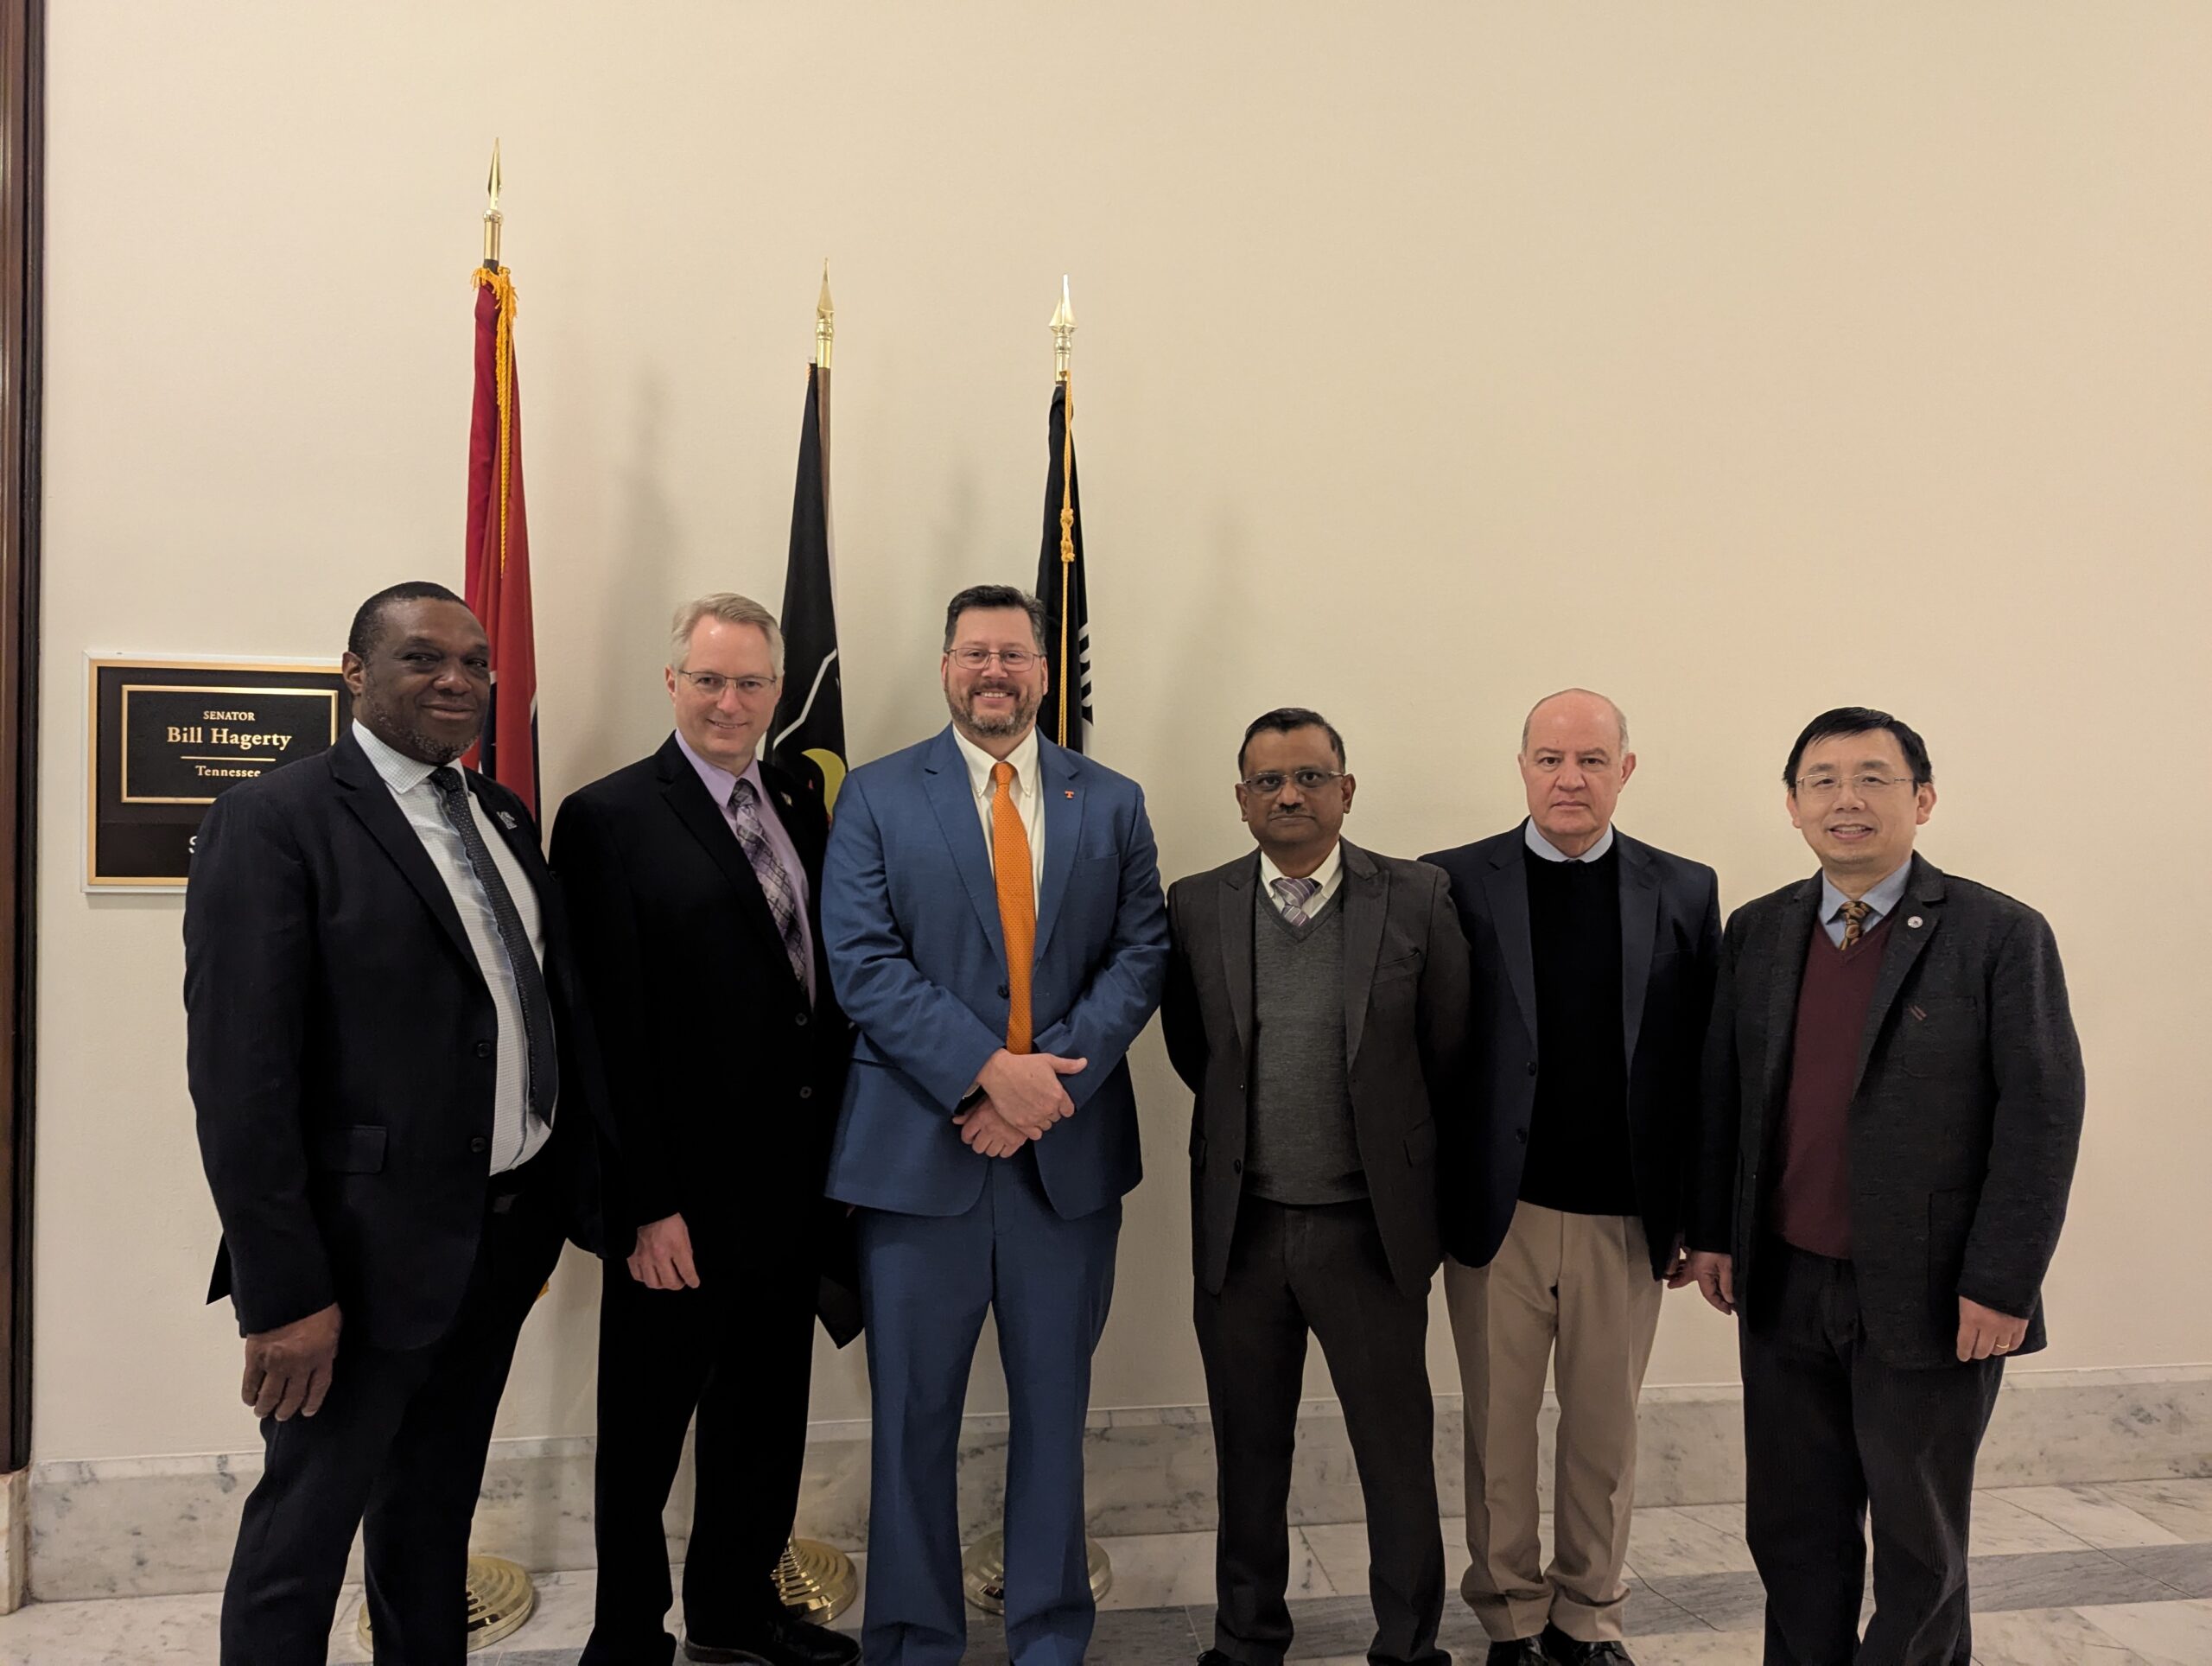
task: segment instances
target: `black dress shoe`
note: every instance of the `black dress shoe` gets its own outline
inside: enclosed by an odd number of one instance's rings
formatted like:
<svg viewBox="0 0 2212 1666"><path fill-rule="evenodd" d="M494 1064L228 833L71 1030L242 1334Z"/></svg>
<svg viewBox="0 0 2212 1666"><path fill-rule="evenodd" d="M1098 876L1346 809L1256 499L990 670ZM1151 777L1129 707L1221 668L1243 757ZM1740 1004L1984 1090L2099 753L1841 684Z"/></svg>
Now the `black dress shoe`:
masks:
<svg viewBox="0 0 2212 1666"><path fill-rule="evenodd" d="M1541 1637L1542 1657L1560 1666L1634 1666L1633 1659L1621 1643L1616 1641L1585 1642L1569 1637L1554 1625L1548 1625Z"/></svg>
<svg viewBox="0 0 2212 1666"><path fill-rule="evenodd" d="M1217 1650L1208 1650L1198 1658L1197 1666L1242 1666L1236 1660Z"/></svg>
<svg viewBox="0 0 2212 1666"><path fill-rule="evenodd" d="M1490 1644L1484 1666L1552 1666L1538 1637L1531 1637L1508 1641L1494 1641Z"/></svg>
<svg viewBox="0 0 2212 1666"><path fill-rule="evenodd" d="M786 1618L771 1622L766 1631L734 1646L716 1646L696 1641L687 1634L681 1650L688 1661L716 1666L849 1666L860 1658L860 1645L855 1638L811 1623Z"/></svg>

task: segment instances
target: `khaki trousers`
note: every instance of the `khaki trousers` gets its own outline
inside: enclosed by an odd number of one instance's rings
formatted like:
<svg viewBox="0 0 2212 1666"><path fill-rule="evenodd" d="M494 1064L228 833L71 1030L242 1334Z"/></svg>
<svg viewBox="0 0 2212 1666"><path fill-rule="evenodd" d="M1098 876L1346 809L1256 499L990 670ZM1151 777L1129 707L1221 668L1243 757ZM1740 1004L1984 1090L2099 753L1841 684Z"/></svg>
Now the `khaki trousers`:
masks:
<svg viewBox="0 0 2212 1666"><path fill-rule="evenodd" d="M1636 1405L1653 1344L1664 1286L1653 1277L1643 1225L1636 1218L1564 1213L1521 1201L1497 1256L1483 1269L1446 1261L1445 1284L1463 1386L1469 1567L1461 1593L1493 1641L1536 1636L1548 1622L1580 1642L1619 1640L1627 1588L1622 1576L1629 1538L1637 1440ZM1553 1369L1560 1409L1554 1472L1554 1546L1549 1567L1542 1566L1539 1542L1538 1427L1548 1365Z"/></svg>

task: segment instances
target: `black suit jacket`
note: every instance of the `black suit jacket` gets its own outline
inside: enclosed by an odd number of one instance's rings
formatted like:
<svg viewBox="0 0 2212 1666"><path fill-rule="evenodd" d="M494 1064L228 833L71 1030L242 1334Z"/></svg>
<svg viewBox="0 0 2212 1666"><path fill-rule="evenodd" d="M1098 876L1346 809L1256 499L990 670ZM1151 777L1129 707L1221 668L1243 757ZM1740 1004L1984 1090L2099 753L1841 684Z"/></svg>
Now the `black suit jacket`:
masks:
<svg viewBox="0 0 2212 1666"><path fill-rule="evenodd" d="M1714 870L1634 839L1616 830L1621 903L1624 1055L1628 1064L1628 1120L1631 1168L1656 1276L1664 1271L1684 1224L1698 1137L1700 1049L1709 1009L1721 936ZM1445 870L1471 955L1477 1064L1470 1138L1452 1153L1446 1189L1446 1249L1463 1265L1484 1266L1495 1256L1511 1223L1522 1180L1540 1070L1534 958L1524 851L1525 823L1482 841L1422 858Z"/></svg>
<svg viewBox="0 0 2212 1666"><path fill-rule="evenodd" d="M550 850L574 912L581 964L606 1059L613 1148L606 1156L609 1253L626 1256L637 1226L681 1212L696 1243L721 1245L737 1237L818 1232L824 1174L851 1043L850 1027L835 1001L820 936L818 903L828 819L817 789L762 761L768 807L789 835L807 874L817 997L811 1004L793 974L763 892L726 818L672 735L658 752L571 794L556 815Z"/></svg>
<svg viewBox="0 0 2212 1666"><path fill-rule="evenodd" d="M197 838L183 918L188 1072L204 1164L224 1230L209 1300L232 1295L243 1333L269 1331L338 1302L349 1342L401 1350L437 1341L458 1310L475 1256L486 1199L495 1077L496 1008L444 881L350 729L331 749L231 789L213 804ZM565 1205L570 1237L589 1247L594 1238L596 1059L571 970L566 916L523 801L496 782L464 772L537 893L563 1073L552 1138L537 1159Z"/></svg>
<svg viewBox="0 0 2212 1666"><path fill-rule="evenodd" d="M1960 1295L2031 1323L2020 1353L2045 1345L2039 1293L2064 1217L2084 1111L2084 1073L2054 937L2040 914L2002 893L1943 873L1917 855L1894 915L1862 1041L1850 1116L1853 1262L1866 1335L1878 1356L1903 1369L1954 1364ZM1770 1158L1786 1103L1799 991L1821 894L1818 875L1742 906L1729 919L1707 1051L1703 1145L1691 1246L1732 1254L1737 1307L1754 1329L1764 1320L1758 1246L1776 1167Z"/></svg>
<svg viewBox="0 0 2212 1666"><path fill-rule="evenodd" d="M1439 874L1417 863L1368 853L1342 841L1344 876L1332 905L1344 910L1344 1040L1357 1145L1392 1279L1408 1295L1424 1292L1440 1261L1438 1153L1451 1122L1464 1116L1468 983L1466 951ZM1175 883L1167 896L1172 946L1162 1014L1171 1062L1196 1096L1191 1142L1194 1262L1197 1279L1209 1293L1222 1289L1243 1191L1243 1161L1248 1135L1249 1065L1255 1032L1253 932L1257 853Z"/></svg>

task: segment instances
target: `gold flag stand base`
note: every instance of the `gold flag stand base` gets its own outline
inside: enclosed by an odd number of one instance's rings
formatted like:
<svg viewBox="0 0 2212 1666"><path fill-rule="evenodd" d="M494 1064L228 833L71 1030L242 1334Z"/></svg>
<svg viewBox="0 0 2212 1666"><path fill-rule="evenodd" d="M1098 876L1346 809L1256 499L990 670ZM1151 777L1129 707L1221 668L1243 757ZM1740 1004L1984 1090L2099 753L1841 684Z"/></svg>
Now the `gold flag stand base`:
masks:
<svg viewBox="0 0 2212 1666"><path fill-rule="evenodd" d="M963 1587L969 1604L982 1612L997 1615L1004 1613L1004 1536L1001 1531L993 1531L978 1539L963 1555ZM1113 1586L1113 1572L1108 1555L1096 1540L1086 1538L1087 1568L1093 1602L1102 1600Z"/></svg>
<svg viewBox="0 0 2212 1666"><path fill-rule="evenodd" d="M829 1626L851 1606L858 1593L857 1571L850 1557L835 1548L816 1541L791 1539L773 1573L778 1595L787 1613L797 1618L820 1625Z"/></svg>
<svg viewBox="0 0 2212 1666"><path fill-rule="evenodd" d="M535 1609L536 1595L528 1574L518 1564L504 1558L471 1555L467 1567L467 1650L473 1653L508 1637L522 1626ZM362 1645L373 1650L370 1615L365 1599L359 1611L357 1630Z"/></svg>

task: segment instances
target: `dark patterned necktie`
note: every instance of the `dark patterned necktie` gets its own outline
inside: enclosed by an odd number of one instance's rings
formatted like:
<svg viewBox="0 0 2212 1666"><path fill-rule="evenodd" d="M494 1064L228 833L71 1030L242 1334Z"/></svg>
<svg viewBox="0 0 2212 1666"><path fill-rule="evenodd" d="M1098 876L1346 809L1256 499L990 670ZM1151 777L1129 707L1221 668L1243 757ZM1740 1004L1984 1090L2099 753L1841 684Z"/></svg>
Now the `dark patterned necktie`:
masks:
<svg viewBox="0 0 2212 1666"><path fill-rule="evenodd" d="M1281 912L1287 923L1301 927L1310 922L1305 906L1320 887L1319 881L1309 877L1297 878L1279 877L1271 881L1269 885L1281 900Z"/></svg>
<svg viewBox="0 0 2212 1666"><path fill-rule="evenodd" d="M806 976L804 929L791 882L762 829L756 792L750 779L740 779L733 789L729 804L739 842L760 886L784 945L794 976L804 989Z"/></svg>
<svg viewBox="0 0 2212 1666"><path fill-rule="evenodd" d="M1846 923L1840 948L1847 951L1858 944L1864 934L1864 922L1873 911L1871 905L1863 900L1846 900L1838 910Z"/></svg>
<svg viewBox="0 0 2212 1666"><path fill-rule="evenodd" d="M558 1066L551 1010L543 971L517 907L469 805L469 795L460 773L448 765L433 769L429 779L438 796L444 817L460 836L470 866L489 904L515 983L525 1034L528 1080L527 1101L531 1115L550 1125L558 1088Z"/></svg>

